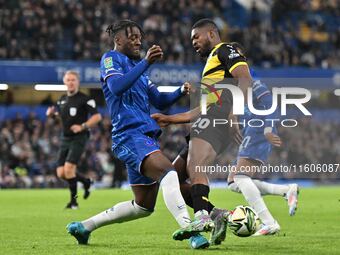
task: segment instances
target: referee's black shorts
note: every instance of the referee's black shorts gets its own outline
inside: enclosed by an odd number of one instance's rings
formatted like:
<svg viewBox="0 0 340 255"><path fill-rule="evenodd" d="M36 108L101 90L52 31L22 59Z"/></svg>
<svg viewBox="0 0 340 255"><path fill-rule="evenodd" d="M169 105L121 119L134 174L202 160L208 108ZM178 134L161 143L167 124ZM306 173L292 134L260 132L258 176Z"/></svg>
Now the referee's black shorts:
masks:
<svg viewBox="0 0 340 255"><path fill-rule="evenodd" d="M86 144L89 137L88 133L86 132L87 133L82 133L75 136L69 137L67 137L63 136L61 140L61 145L58 154L57 166L64 166L65 162L68 162L77 165L81 156L85 149Z"/></svg>

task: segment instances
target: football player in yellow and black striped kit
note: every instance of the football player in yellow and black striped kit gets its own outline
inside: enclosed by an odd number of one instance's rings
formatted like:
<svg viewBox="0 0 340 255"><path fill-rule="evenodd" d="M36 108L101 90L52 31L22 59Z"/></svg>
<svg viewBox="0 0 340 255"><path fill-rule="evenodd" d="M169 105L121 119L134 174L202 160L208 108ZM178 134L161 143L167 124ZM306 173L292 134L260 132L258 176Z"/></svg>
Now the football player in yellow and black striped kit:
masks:
<svg viewBox="0 0 340 255"><path fill-rule="evenodd" d="M216 25L211 19L201 19L192 26L191 38L193 47L200 56L207 59L202 75L201 84L202 91L208 91L207 99L208 109L206 115L201 115L198 107L189 112L167 116L159 114L152 116L157 120L160 125L164 124L190 122L196 120L192 126L188 152L186 153L181 153L174 163L177 171L177 165L185 166L187 160L186 169L190 179L191 186L190 190L191 196L186 202L191 199L189 203L194 209L196 219L205 219L207 226L211 225L212 219L221 217L225 211L216 208L210 203L208 198L209 192L209 181L205 171L197 171L197 169L207 169L206 167L213 163L217 155L226 149L231 141L231 132L227 125L214 125L214 120L219 119L229 119L233 103L230 90L215 90L213 85L223 81L227 84L232 84L239 87L247 99L247 89L251 86L252 80L246 59L232 44L222 42ZM181 229L174 233L174 239L184 239L195 231L195 221L185 229ZM225 232L223 233L213 233L213 243L218 244L225 239ZM224 227L217 227L217 231L225 229ZM214 221L216 226L218 219Z"/></svg>

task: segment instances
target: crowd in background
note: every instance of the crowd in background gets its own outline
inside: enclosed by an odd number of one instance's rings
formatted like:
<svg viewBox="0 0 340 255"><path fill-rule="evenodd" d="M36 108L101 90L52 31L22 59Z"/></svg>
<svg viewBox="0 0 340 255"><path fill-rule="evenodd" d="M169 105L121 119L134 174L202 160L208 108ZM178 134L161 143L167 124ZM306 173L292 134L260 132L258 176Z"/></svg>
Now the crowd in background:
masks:
<svg viewBox="0 0 340 255"><path fill-rule="evenodd" d="M166 63L186 64L195 63L200 60L191 47L190 34L191 28L194 22L201 18L210 18L214 20L220 29L224 41L237 41L243 44L247 50L249 61L258 66L269 67L291 65L297 65L327 68L340 66L340 7L339 0L271 0L249 1L252 5L248 8L242 6L235 0L121 0L114 1L106 0L0 0L0 59L21 59L36 60L59 59L88 60L98 61L102 53L112 47L112 41L105 32L108 25L120 19L131 19L141 24L146 33L144 44L144 49L155 43L159 44L165 53L164 59ZM259 3L263 5L268 8L258 8Z"/></svg>
<svg viewBox="0 0 340 255"><path fill-rule="evenodd" d="M98 61L104 51L112 48L112 40L105 32L108 25L120 19L131 19L141 24L145 32L143 46L144 50L153 44L159 44L165 53L164 62L170 64L191 64L201 61L192 48L190 38L191 28L194 22L202 18L212 18L219 28L223 41L237 41L244 45L250 64L260 67L299 66L330 68L340 67L340 0L265 0L249 1L250 5L246 7L241 5L235 0L35 0L0 0L0 59L41 60L52 60L65 59ZM0 188L15 187L58 187L65 184L57 179L55 173L57 152L60 144L61 125L51 120L41 121L33 112L28 119L18 118L0 122ZM307 163L340 163L340 134L339 123L328 121L324 122L301 119L298 128L279 130L285 146L274 150L268 163L276 165L297 165ZM78 170L94 179L98 185L119 187L126 178L125 166L111 154L110 120L105 118L98 128L92 130L91 138L81 159ZM161 148L172 161L185 144L185 137L189 128L184 125L167 127L161 137ZM237 153L237 146L232 146L216 162L222 165L232 163ZM313 177L297 173L279 173L275 177ZM338 100L325 99L324 108L333 107ZM212 175L216 179L225 179L226 173ZM317 107L324 105L318 101ZM318 175L321 179L328 176Z"/></svg>
<svg viewBox="0 0 340 255"><path fill-rule="evenodd" d="M61 124L51 119L42 122L32 113L28 119L17 118L3 122L0 127L0 188L21 187L59 187L65 184L57 179L55 173L57 153L60 143ZM300 119L298 128L281 128L280 133L284 146L274 150L269 162L274 165L280 165L322 163L333 164L340 161L340 134L339 123L326 122L322 123L306 119ZM91 131L91 137L82 156L78 170L90 177L100 186L107 187L119 187L126 178L126 171L123 163L112 156L110 134L111 126L110 121L106 116L99 126ZM174 125L166 128L160 138L162 150L172 161L186 143L185 136L188 132L188 125ZM320 174L282 173L277 173L265 177L286 178L329 178L329 176ZM231 164L235 158L237 151L237 146L233 145L215 162L221 165ZM214 173L210 178L225 180L227 173Z"/></svg>

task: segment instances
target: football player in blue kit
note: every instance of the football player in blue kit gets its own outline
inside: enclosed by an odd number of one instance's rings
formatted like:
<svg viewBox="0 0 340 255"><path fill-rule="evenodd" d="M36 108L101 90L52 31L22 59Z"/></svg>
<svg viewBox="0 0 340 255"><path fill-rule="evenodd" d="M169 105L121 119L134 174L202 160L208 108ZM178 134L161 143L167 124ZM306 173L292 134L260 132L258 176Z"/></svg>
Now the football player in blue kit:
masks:
<svg viewBox="0 0 340 255"><path fill-rule="evenodd" d="M146 72L149 66L163 57L163 50L155 44L148 50L144 59L140 58L141 43L144 33L138 24L129 20L122 20L108 27L107 31L114 41L114 49L103 54L100 64L102 88L112 122L112 150L115 156L126 163L129 181L134 195L134 199L116 204L111 208L81 222L72 222L67 227L68 232L76 238L79 244L87 244L90 234L96 229L106 225L125 222L151 215L154 209L159 188L161 188L166 206L181 227L187 227L190 223L190 218L183 198L180 191L178 176L170 161L162 154L157 140L161 132L160 127L150 116L150 104L161 110L171 105L184 95L190 92L190 84L186 83L172 93L161 93L148 77ZM200 246L202 236L197 232L204 231L204 224L200 224L196 232L193 232L190 238L194 246Z"/></svg>
<svg viewBox="0 0 340 255"><path fill-rule="evenodd" d="M260 227L254 236L269 235L275 234L280 231L280 226L271 214L261 196L268 194L282 196L288 200L289 213L292 217L297 209L298 195L298 184L282 185L274 184L250 178L255 174L249 170L254 166L260 168L267 160L272 150L272 146L280 147L282 143L280 138L277 134L277 129L274 120L280 120L277 111L269 115L261 116L251 113L247 107L245 107L245 114L238 117L243 126L242 132L243 140L239 148L239 151L237 156L236 171L229 174L228 179L228 186L230 190L242 193L250 206L254 208L258 215L262 223ZM269 109L272 105L272 95L267 86L256 78L255 73L251 70L254 81L252 86L253 102L254 109L263 110ZM263 124L259 127L248 125L253 120L261 120ZM243 56L244 52L243 47L237 43L231 43Z"/></svg>

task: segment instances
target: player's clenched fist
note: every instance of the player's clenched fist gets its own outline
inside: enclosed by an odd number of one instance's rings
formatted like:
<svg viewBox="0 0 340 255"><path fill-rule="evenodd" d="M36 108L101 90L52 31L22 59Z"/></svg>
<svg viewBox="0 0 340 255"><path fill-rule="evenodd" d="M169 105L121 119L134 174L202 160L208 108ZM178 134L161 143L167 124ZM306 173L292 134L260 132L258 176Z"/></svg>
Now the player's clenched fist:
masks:
<svg viewBox="0 0 340 255"><path fill-rule="evenodd" d="M163 52L160 46L156 45L153 45L147 52L145 58L148 62L149 64L153 64L156 61L161 60L163 56Z"/></svg>

